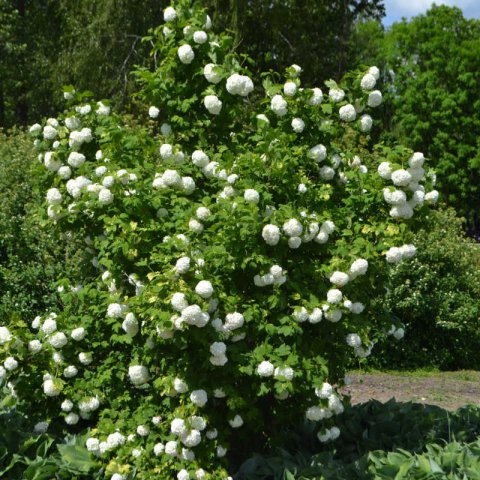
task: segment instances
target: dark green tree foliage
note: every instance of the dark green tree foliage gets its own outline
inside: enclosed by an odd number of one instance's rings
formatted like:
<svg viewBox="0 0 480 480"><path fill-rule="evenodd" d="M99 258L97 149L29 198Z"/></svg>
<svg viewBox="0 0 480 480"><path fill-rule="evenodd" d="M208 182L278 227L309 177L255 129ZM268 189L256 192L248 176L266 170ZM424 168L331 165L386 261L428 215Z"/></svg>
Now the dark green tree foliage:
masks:
<svg viewBox="0 0 480 480"><path fill-rule="evenodd" d="M453 369L480 369L478 350L480 339L480 246L464 235L461 220L455 217L455 212L451 209L444 212L438 212L431 216L430 220L416 236L413 242L417 247L417 256L407 264L399 264L392 271L386 296L377 300L400 321L406 325L405 337L400 343L391 338L376 347L376 354L369 359L370 365L389 368L406 368L433 367L446 370Z"/></svg>
<svg viewBox="0 0 480 480"><path fill-rule="evenodd" d="M465 20L460 9L434 5L425 15L420 15L407 22L395 23L385 36L384 59L378 61L386 66L386 73L391 69L395 75L387 75L385 79L392 82L390 99L392 110L390 120L395 127L395 140L407 143L430 158L438 176L438 188L444 201L455 208L461 215L466 217L469 231L478 235L480 231L480 115L480 20Z"/></svg>
<svg viewBox="0 0 480 480"><path fill-rule="evenodd" d="M0 126L25 125L36 121L43 116L50 116L63 107L62 86L66 84L74 84L79 90L93 90L98 98L111 98L121 107L131 87L129 72L134 64L140 64L147 61L150 46L142 44L141 37L147 34L149 29L160 22L167 1L144 0L140 2L133 0L87 0L80 2L65 0L0 0Z"/></svg>
<svg viewBox="0 0 480 480"><path fill-rule="evenodd" d="M330 78L340 79L347 70L356 67L350 63L352 59L351 36L355 21L361 18L371 18L380 19L385 13L383 0L280 0L266 1L244 0L204 0L213 13L216 27L222 29L228 28L234 31L237 44L241 45L240 49L255 59L261 72L269 69L280 70L294 63L299 64L304 70L302 78L306 85L316 85Z"/></svg>

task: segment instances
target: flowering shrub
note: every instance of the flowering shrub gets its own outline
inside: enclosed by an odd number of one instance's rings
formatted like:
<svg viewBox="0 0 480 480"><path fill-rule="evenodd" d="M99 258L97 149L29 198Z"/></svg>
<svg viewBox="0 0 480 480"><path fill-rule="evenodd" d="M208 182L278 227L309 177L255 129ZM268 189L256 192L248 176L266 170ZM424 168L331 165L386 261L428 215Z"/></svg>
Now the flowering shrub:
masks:
<svg viewBox="0 0 480 480"><path fill-rule="evenodd" d="M61 279L63 309L34 319L29 331L0 330L1 373L18 397L18 408L29 408L40 432L61 421L74 431L88 426L93 427L85 447L105 464L107 477L116 480L131 478L227 479L226 452L276 442L282 427L304 417L316 424L320 442L331 442L341 435L334 418L345 408L335 386L342 385L345 365L351 356L368 356L377 337L389 331L401 338L399 327L373 321L368 299L382 284L386 264L412 258L416 249L408 241L410 217L421 215L425 201L434 201L435 193L425 194L424 158L402 147L366 149L364 139L373 122L370 113L381 101L381 93L375 89L379 69L351 74L339 85L326 81L328 92L300 88L300 66L288 68L285 86L265 75L262 91L239 56L231 51L232 41L228 36L212 34L209 16L186 1L165 10L165 25L152 33L156 71L137 71L149 119L144 127L129 127L110 111L107 101L96 103L70 89L65 94L68 104L65 114L30 128L46 170L46 210L56 228L85 231L86 250L92 262L83 269L83 279Z"/></svg>

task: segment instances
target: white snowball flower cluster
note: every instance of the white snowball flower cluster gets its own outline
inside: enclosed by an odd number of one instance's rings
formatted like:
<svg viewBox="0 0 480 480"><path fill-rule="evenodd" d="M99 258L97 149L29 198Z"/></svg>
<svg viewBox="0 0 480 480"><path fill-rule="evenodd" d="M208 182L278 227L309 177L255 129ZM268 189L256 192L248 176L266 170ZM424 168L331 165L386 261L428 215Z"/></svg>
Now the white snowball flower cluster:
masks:
<svg viewBox="0 0 480 480"><path fill-rule="evenodd" d="M153 119L158 118L159 114L160 114L160 110L156 107L155 106L151 106L148 111L149 117Z"/></svg>
<svg viewBox="0 0 480 480"><path fill-rule="evenodd" d="M124 320L122 324L122 328L129 336L134 337L136 336L139 330L139 327L138 322L135 316L132 312L128 312L130 313L127 313Z"/></svg>
<svg viewBox="0 0 480 480"><path fill-rule="evenodd" d="M320 442L324 443L335 440L340 436L340 430L339 428L334 426L329 429L325 429L324 431L320 431L317 435L318 438Z"/></svg>
<svg viewBox="0 0 480 480"><path fill-rule="evenodd" d="M277 94L272 98L271 103L271 108L274 113L278 116L280 117L285 116L288 110L288 105L286 101L281 95Z"/></svg>
<svg viewBox="0 0 480 480"><path fill-rule="evenodd" d="M346 122L353 122L356 118L357 114L354 106L350 104L348 104L341 107L340 106L339 113L340 119Z"/></svg>
<svg viewBox="0 0 480 480"><path fill-rule="evenodd" d="M213 342L210 347L210 352L212 356L210 357L210 361L213 365L218 366L223 366L227 363L228 359L226 355L226 350L227 348L225 342Z"/></svg>
<svg viewBox="0 0 480 480"><path fill-rule="evenodd" d="M321 89L319 88L313 88L312 91L312 96L309 98L308 103L311 106L316 106L320 105L323 101L323 93Z"/></svg>
<svg viewBox="0 0 480 480"><path fill-rule="evenodd" d="M408 259L413 258L416 254L416 246L409 244L407 244L400 247L391 247L386 253L386 259L388 263L399 263L404 259Z"/></svg>
<svg viewBox="0 0 480 480"><path fill-rule="evenodd" d="M248 76L236 74L232 74L227 80L226 84L226 88L229 93L233 95L237 95L245 97L246 96L253 91L254 87L252 80Z"/></svg>
<svg viewBox="0 0 480 480"><path fill-rule="evenodd" d="M206 32L202 30L199 30L194 32L193 37L194 42L198 44L203 44L207 42L208 38L208 36Z"/></svg>
<svg viewBox="0 0 480 480"><path fill-rule="evenodd" d="M147 367L139 365L129 366L128 374L130 379L131 383L136 386L140 386L148 382L150 378L149 373Z"/></svg>
<svg viewBox="0 0 480 480"><path fill-rule="evenodd" d="M287 81L284 85L283 90L285 95L291 97L292 97L296 94L297 90L297 86L295 82L291 81Z"/></svg>
<svg viewBox="0 0 480 480"><path fill-rule="evenodd" d="M375 108L381 105L383 100L383 97L381 91L377 90L375 90L370 93L367 101L367 105L370 107Z"/></svg>
<svg viewBox="0 0 480 480"><path fill-rule="evenodd" d="M336 88L331 88L329 91L329 98L335 103L342 102L345 96L345 92L342 89Z"/></svg>
<svg viewBox="0 0 480 480"><path fill-rule="evenodd" d="M375 87L376 81L376 80L375 76L370 73L366 73L361 80L361 88L364 90L371 90Z"/></svg>
<svg viewBox="0 0 480 480"><path fill-rule="evenodd" d="M267 361L263 361L258 365L257 370L257 372L259 376L264 377L268 377L273 376L275 370L274 366L271 362Z"/></svg>
<svg viewBox="0 0 480 480"><path fill-rule="evenodd" d="M44 381L43 385L43 389L46 396L52 397L57 396L62 392L63 388L62 383L58 379L52 378L48 378Z"/></svg>
<svg viewBox="0 0 480 480"><path fill-rule="evenodd" d="M69 136L69 146L72 148L79 148L84 143L88 143L93 140L93 136L90 128L84 128L79 131L72 131Z"/></svg>
<svg viewBox="0 0 480 480"><path fill-rule="evenodd" d="M208 396L206 391L202 389L198 389L200 390L195 390L191 392L190 399L193 404L199 407L204 407L206 404L208 400Z"/></svg>
<svg viewBox="0 0 480 480"><path fill-rule="evenodd" d="M274 246L277 245L280 239L281 235L280 229L275 225L271 224L269 224L264 226L262 232L262 236L265 241L268 245Z"/></svg>
<svg viewBox="0 0 480 480"><path fill-rule="evenodd" d="M7 327L0 326L0 345L3 345L10 341L12 339L12 335Z"/></svg>
<svg viewBox="0 0 480 480"><path fill-rule="evenodd" d="M189 64L194 60L195 56L195 54L192 48L189 44L184 44L178 48L177 54L180 60L183 64Z"/></svg>
<svg viewBox="0 0 480 480"><path fill-rule="evenodd" d="M317 145L309 149L309 157L313 159L318 163L326 159L327 157L327 151L326 147L322 144L317 144Z"/></svg>
<svg viewBox="0 0 480 480"><path fill-rule="evenodd" d="M350 281L357 277L366 274L369 265L367 260L363 259L358 259L354 261L350 267L348 275Z"/></svg>
<svg viewBox="0 0 480 480"><path fill-rule="evenodd" d="M177 18L177 13L175 9L173 7L169 6L164 11L164 21L167 22L172 22L176 20Z"/></svg>
<svg viewBox="0 0 480 480"><path fill-rule="evenodd" d="M305 127L305 122L300 118L293 118L291 124L292 128L295 133L302 133Z"/></svg>
<svg viewBox="0 0 480 480"><path fill-rule="evenodd" d="M220 74L216 71L218 68L218 66L212 63L208 63L210 64L205 65L203 73L208 82L215 84L218 84L221 80L222 78Z"/></svg>
<svg viewBox="0 0 480 480"><path fill-rule="evenodd" d="M244 198L247 203L253 203L255 204L259 202L260 198L259 192L254 189L246 189L244 193Z"/></svg>
<svg viewBox="0 0 480 480"><path fill-rule="evenodd" d="M205 299L207 299L211 297L214 291L214 289L210 281L202 280L197 284L195 288L195 292L200 296Z"/></svg>
<svg viewBox="0 0 480 480"><path fill-rule="evenodd" d="M215 95L207 95L204 99L204 103L205 107L209 112L210 113L214 115L218 115L220 112L222 108L222 103L220 99Z"/></svg>
<svg viewBox="0 0 480 480"><path fill-rule="evenodd" d="M285 277L282 267L275 265L270 268L269 273L261 276L255 274L254 281L255 286L259 287L263 287L271 285L281 285L286 282L286 275Z"/></svg>
<svg viewBox="0 0 480 480"><path fill-rule="evenodd" d="M181 177L177 170L171 169L167 169L161 174L157 172L153 183L153 187L157 189L162 189L173 188L179 190L183 192L187 195L192 194L196 187L195 181L190 177L187 176Z"/></svg>

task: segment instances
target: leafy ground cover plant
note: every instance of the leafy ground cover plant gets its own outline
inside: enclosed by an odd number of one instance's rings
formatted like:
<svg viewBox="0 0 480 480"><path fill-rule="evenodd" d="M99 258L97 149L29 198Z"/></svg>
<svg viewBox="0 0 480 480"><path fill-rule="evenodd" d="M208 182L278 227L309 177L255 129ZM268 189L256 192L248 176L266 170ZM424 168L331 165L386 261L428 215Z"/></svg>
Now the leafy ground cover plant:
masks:
<svg viewBox="0 0 480 480"><path fill-rule="evenodd" d="M66 89L67 112L30 128L39 152L39 174L45 179L46 211L53 229L87 232L85 243L91 262L83 264L81 277L59 280L62 308L34 318L29 329L0 329L1 375L15 394L19 411L29 410L38 433L63 423L74 432L93 427L85 446L104 465L106 477L118 480L130 478L225 479L245 455L243 450L281 443L283 427L305 417L313 424L320 443L334 441L340 434L337 417L345 408L335 387L343 385L345 368L351 356L368 357L375 341L386 334L403 337L403 328L375 315L368 301L383 286L388 264L411 260L417 249L408 243L412 229L438 197L424 169L424 156L399 146L369 148L365 139L373 123L370 113L381 104L381 91L375 90L378 68L348 74L340 85L326 81L326 89L301 89L299 66L287 69L285 82L276 83L276 75L264 75L262 87L252 81L248 59L232 51L232 38L212 33L210 19L201 8L184 1L164 10L165 25L152 32L154 71L140 69L137 73L149 118L132 127L111 111L107 101L93 102L89 96Z"/></svg>

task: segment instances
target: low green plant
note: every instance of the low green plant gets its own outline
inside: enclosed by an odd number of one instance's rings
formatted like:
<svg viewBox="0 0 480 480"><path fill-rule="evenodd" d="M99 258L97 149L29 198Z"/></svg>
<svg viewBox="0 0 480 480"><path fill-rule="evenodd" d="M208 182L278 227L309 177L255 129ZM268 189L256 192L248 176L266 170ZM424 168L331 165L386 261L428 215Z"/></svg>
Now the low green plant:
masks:
<svg viewBox="0 0 480 480"><path fill-rule="evenodd" d="M367 365L383 368L438 368L444 370L469 369L480 369L480 360L478 354L478 347L480 340L480 245L464 235L462 222L452 209L442 211L432 212L426 225L415 235L414 242L418 249L418 255L407 265L400 264L391 269L386 296L379 297L378 302L385 305L386 310L390 311L396 321L405 325L405 341L397 343L391 341L381 342L378 346L379 354L369 358Z"/></svg>

